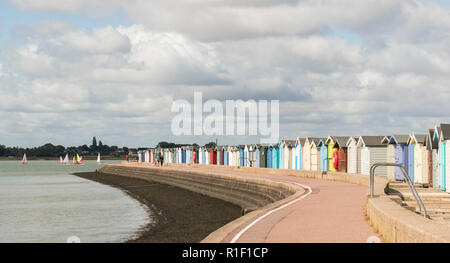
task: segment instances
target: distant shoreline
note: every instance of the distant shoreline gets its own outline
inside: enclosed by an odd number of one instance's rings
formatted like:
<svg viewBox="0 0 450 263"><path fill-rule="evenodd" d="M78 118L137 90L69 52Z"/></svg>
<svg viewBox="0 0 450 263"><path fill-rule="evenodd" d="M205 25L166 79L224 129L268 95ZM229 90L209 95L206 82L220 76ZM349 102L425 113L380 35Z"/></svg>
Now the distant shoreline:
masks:
<svg viewBox="0 0 450 263"><path fill-rule="evenodd" d="M87 172L83 173L73 173L77 176L121 189L132 197L145 205L151 210L152 222L147 225L138 233L138 237L126 242L132 242L151 243L155 242L162 243L194 243L199 242L214 231L241 216L241 207L221 200L179 188L159 183L153 181L97 172Z"/></svg>
<svg viewBox="0 0 450 263"><path fill-rule="evenodd" d="M59 161L59 156L58 158L52 157L28 157L27 155L27 160L30 161L45 161L43 160L52 161ZM102 156L101 158L102 162L104 160L120 160L125 161L125 157L124 156L118 157ZM18 161L22 160L22 156L20 157L0 157L0 161L12 161L16 160ZM97 160L97 156L83 156L83 160Z"/></svg>

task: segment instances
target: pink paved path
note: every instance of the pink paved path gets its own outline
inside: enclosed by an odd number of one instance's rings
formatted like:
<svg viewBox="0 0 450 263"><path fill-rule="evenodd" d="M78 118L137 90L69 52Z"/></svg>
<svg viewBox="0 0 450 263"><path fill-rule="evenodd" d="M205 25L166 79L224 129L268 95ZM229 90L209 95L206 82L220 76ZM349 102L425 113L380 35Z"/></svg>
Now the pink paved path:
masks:
<svg viewBox="0 0 450 263"><path fill-rule="evenodd" d="M367 194L367 187L340 182L289 176L241 173L235 171L217 170L204 168L170 167L170 169L202 171L211 173L263 178L276 181L295 182L308 186L313 190L311 194L301 200L273 213L259 221L240 237L236 242L324 242L341 243L366 242L369 237L376 236L373 230L367 223L364 216L364 210ZM230 242L245 225L229 234L222 242ZM254 218L260 217L263 213Z"/></svg>

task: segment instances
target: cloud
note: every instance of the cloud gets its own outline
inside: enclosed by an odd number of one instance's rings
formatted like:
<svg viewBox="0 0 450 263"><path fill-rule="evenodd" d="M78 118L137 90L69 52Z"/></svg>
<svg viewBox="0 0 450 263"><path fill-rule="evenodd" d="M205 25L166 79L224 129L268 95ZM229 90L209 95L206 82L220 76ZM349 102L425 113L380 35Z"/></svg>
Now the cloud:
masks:
<svg viewBox="0 0 450 263"><path fill-rule="evenodd" d="M292 0L234 1L216 0L212 1L182 0L176 1L147 1L115 2L137 23L130 26L81 28L56 21L43 21L36 25L15 26L15 45L2 47L0 58L0 117L15 116L1 123L0 140L21 144L26 133L34 132L24 143L42 144L46 139L53 139L62 144L78 144L94 135L103 135L106 142L131 145L150 145L169 138L179 142L208 142L214 139L206 137L173 137L170 132L171 102L177 99L192 100L194 91L202 91L204 99L280 100L281 137L343 135L408 133L412 130L420 132L440 122L450 121L446 113L450 110L449 101L450 62L449 9L436 3L412 0L400 1L360 1L352 0L296 1ZM66 2L34 1L30 3L22 0L15 3L23 8L65 13L78 12L84 8L101 9L108 1L72 1ZM220 139L222 143L241 143L250 138L227 137ZM356 34L361 41L354 42L341 32Z"/></svg>

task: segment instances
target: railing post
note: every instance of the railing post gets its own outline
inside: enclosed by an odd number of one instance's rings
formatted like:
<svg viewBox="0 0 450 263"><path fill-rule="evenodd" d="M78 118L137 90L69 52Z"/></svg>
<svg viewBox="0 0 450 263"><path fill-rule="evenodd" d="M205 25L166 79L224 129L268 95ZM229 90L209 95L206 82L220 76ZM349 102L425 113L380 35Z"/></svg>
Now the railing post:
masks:
<svg viewBox="0 0 450 263"><path fill-rule="evenodd" d="M416 201L420 211L421 214L423 210L424 217L429 218L425 207L417 191L414 186L413 182L411 182L411 180L406 170L401 164L393 163L376 163L371 166L370 171L369 185L370 197L373 198L374 196L374 177L375 169L380 166L390 166L399 167L403 174L405 178L405 180L412 194Z"/></svg>

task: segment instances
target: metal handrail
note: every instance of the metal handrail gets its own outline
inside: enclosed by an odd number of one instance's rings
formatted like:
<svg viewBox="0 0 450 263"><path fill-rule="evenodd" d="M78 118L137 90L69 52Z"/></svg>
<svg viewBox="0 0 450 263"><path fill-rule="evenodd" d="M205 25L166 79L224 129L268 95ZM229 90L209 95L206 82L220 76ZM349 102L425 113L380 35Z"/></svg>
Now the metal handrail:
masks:
<svg viewBox="0 0 450 263"><path fill-rule="evenodd" d="M376 163L371 166L370 171L370 197L373 198L374 196L374 173L376 168L382 166L388 166L399 167L412 194L416 201L421 213L423 212L424 217L429 218L425 207L423 203L408 174L406 170L403 165L395 163L386 163L382 162L380 163Z"/></svg>

